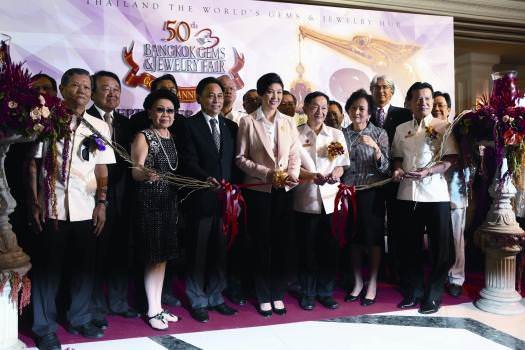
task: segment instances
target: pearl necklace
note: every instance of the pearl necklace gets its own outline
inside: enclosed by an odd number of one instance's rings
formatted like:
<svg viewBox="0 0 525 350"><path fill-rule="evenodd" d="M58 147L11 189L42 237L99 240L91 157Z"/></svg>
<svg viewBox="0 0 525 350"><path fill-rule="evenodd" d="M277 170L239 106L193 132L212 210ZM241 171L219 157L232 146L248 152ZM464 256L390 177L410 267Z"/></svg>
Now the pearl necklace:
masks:
<svg viewBox="0 0 525 350"><path fill-rule="evenodd" d="M172 137L169 138L171 141L173 145L175 151L176 157L176 162L174 168L172 165L170 161L169 157L162 144L160 135L157 130L153 129L149 129L152 130L160 146L163 153L167 160L169 168L173 171L177 170L178 164L178 156L175 144Z"/></svg>

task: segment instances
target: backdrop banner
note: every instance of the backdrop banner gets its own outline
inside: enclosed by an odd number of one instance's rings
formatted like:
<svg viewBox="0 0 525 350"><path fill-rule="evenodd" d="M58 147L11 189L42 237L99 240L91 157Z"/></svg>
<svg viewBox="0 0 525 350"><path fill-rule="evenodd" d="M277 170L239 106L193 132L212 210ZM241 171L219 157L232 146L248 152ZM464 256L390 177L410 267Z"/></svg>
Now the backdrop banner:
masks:
<svg viewBox="0 0 525 350"><path fill-rule="evenodd" d="M235 108L241 110L241 94L254 87L259 76L268 72L277 72L282 78L286 86L300 101L308 91L320 90L343 104L352 92L359 88L369 89L370 81L375 74L389 74L397 84L392 104L402 107L406 90L415 81L429 81L434 88L454 95L454 63L453 18L447 17L247 0L136 1L128 0L58 0L48 1L19 0L0 2L0 32L12 36L11 49L13 60L24 60L33 73L44 72L58 79L67 68L78 67L91 71L106 70L115 72L123 83L121 109L140 109L152 79L167 73L174 74L180 88L181 112L189 116L198 109L194 89L198 81L204 77L230 74L239 89Z"/></svg>

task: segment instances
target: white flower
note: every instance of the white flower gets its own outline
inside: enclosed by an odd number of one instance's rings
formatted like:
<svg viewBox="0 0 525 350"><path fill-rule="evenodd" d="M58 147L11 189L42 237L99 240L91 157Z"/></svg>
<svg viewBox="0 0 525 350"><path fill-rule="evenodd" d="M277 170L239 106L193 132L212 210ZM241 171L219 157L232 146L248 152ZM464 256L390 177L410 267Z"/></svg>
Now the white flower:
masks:
<svg viewBox="0 0 525 350"><path fill-rule="evenodd" d="M39 120L42 114L40 110L40 108L36 107L32 110L31 109L30 117L34 120Z"/></svg>
<svg viewBox="0 0 525 350"><path fill-rule="evenodd" d="M41 124L39 123L34 125L33 130L37 132L38 133L42 132L44 130L44 126Z"/></svg>
<svg viewBox="0 0 525 350"><path fill-rule="evenodd" d="M13 101L9 101L8 103L8 107L11 109L13 109L17 108L18 104L17 102Z"/></svg>
<svg viewBox="0 0 525 350"><path fill-rule="evenodd" d="M44 97L45 96L39 95L39 101L41 105L45 106L46 101Z"/></svg>
<svg viewBox="0 0 525 350"><path fill-rule="evenodd" d="M48 107L44 106L40 108L42 117L44 118L48 118L50 114L50 111Z"/></svg>

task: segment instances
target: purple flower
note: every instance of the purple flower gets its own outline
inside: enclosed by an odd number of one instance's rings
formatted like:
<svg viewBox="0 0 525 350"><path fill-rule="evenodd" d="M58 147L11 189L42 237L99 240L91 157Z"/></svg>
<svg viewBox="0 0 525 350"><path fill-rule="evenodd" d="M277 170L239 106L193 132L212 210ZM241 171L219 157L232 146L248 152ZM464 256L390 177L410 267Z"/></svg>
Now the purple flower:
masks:
<svg viewBox="0 0 525 350"><path fill-rule="evenodd" d="M102 139L95 135L90 136L92 137L97 149L100 151L105 151L106 149L106 147Z"/></svg>

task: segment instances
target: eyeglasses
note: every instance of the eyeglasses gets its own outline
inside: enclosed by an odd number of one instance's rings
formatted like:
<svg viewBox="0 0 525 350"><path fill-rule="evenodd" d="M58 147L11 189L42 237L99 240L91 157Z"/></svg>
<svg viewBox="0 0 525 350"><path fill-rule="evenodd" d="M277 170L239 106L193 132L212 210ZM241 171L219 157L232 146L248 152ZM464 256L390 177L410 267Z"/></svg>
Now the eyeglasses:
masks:
<svg viewBox="0 0 525 350"><path fill-rule="evenodd" d="M161 107L156 107L155 110L156 112L161 114L165 113L170 114L174 114L175 112L175 110L173 109Z"/></svg>

